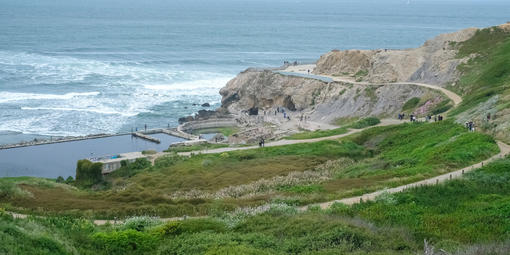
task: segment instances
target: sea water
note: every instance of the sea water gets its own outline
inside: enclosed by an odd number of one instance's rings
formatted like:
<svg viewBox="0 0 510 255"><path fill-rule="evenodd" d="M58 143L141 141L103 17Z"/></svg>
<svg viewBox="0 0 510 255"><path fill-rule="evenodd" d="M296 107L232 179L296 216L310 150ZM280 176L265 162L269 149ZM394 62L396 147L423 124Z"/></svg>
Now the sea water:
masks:
<svg viewBox="0 0 510 255"><path fill-rule="evenodd" d="M510 19L510 1L480 0L227 0L0 0L0 144L11 143L37 138L123 132L146 125L150 128L176 126L178 117L196 113L204 102L211 104L213 109L220 105L219 89L239 72L249 67L279 66L284 61L312 62L322 54L333 49L409 48L419 46L427 39L439 34L473 26L484 27L503 23Z"/></svg>
<svg viewBox="0 0 510 255"><path fill-rule="evenodd" d="M279 66L285 61L312 62L331 49L370 49L383 48L394 49L418 47L427 39L441 33L451 32L468 27L484 27L501 24L510 20L510 1L506 0L36 0L0 0L0 144L52 137L127 132L135 129L175 126L179 117L196 113L199 109L214 109L220 105L219 90L239 72L249 67ZM51 177L74 175L76 160L87 157L150 149L162 150L178 138L158 137L164 140L160 146L126 136L6 150L0 150L0 176L16 176L25 175ZM204 103L212 104L210 108L200 106Z"/></svg>

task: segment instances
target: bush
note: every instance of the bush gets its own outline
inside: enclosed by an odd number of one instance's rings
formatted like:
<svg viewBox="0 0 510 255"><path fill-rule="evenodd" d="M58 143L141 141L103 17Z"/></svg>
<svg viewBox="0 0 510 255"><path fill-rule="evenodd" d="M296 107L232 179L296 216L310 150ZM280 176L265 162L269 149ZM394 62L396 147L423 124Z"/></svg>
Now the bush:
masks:
<svg viewBox="0 0 510 255"><path fill-rule="evenodd" d="M25 197L30 196L32 196L32 194L22 189L16 184L7 180L3 179L2 181L0 178L0 199L12 199Z"/></svg>
<svg viewBox="0 0 510 255"><path fill-rule="evenodd" d="M86 187L90 187L103 181L102 172L102 168L103 164L98 162L93 164L91 161L85 159L83 160L79 160L77 164L76 175L76 182L77 186Z"/></svg>
<svg viewBox="0 0 510 255"><path fill-rule="evenodd" d="M420 102L420 98L416 97L414 97L410 99L403 105L402 110L407 110L415 108L418 104Z"/></svg>
<svg viewBox="0 0 510 255"><path fill-rule="evenodd" d="M94 243L97 248L103 250L107 254L150 254L157 246L159 241L159 237L150 233L145 232L141 232L131 229L122 231L100 232L92 235L92 239Z"/></svg>
<svg viewBox="0 0 510 255"><path fill-rule="evenodd" d="M131 177L137 174L138 173L142 170L150 167L151 163L148 159L144 158L137 158L134 162L130 163L129 161L125 160L121 161L121 168L120 168L113 172L108 176L112 177Z"/></svg>
<svg viewBox="0 0 510 255"><path fill-rule="evenodd" d="M360 129L372 126L374 126L380 123L380 121L378 118L374 117L367 117L356 122L349 127L356 129Z"/></svg>
<svg viewBox="0 0 510 255"><path fill-rule="evenodd" d="M65 181L66 184L73 184L74 182L74 180L72 176L69 176Z"/></svg>
<svg viewBox="0 0 510 255"><path fill-rule="evenodd" d="M57 183L64 183L65 181L63 177L62 176L58 176L56 180Z"/></svg>
<svg viewBox="0 0 510 255"><path fill-rule="evenodd" d="M161 220L157 218L144 216L140 216L136 217L133 217L126 220L122 226L122 229L126 230L127 229L132 229L138 231L143 231L147 229L158 225L161 224Z"/></svg>
<svg viewBox="0 0 510 255"><path fill-rule="evenodd" d="M142 154L145 155L152 155L157 154L157 151L153 150L146 150L142 151Z"/></svg>

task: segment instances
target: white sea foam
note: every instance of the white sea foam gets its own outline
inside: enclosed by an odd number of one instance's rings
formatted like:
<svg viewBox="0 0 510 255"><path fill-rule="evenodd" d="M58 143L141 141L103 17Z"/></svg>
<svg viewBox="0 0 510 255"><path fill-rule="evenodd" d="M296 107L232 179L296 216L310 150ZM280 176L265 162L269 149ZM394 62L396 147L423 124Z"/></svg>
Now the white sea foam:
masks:
<svg viewBox="0 0 510 255"><path fill-rule="evenodd" d="M54 135L85 135L95 133L115 133L147 121L157 125L159 117L163 124L173 121L168 118L176 118L197 111L191 104L208 102L213 105L219 103L221 98L218 92L235 74L221 73L190 69L182 66L137 64L132 62L91 60L72 57L48 56L40 54L0 51L0 65L6 73L24 80L23 92L16 91L17 87L4 86L0 85L0 104L15 105L8 109L0 107L0 130L8 130L29 134ZM156 109L163 104L179 112L163 116ZM74 88L81 91L68 92ZM140 113L155 113L146 115ZM164 109L165 113L170 112Z"/></svg>
<svg viewBox="0 0 510 255"><path fill-rule="evenodd" d="M17 101L34 100L64 100L71 99L77 97L87 97L96 96L100 94L100 92L87 92L77 93L77 92L62 94L50 94L28 93L4 92L0 92L0 103L4 103Z"/></svg>
<svg viewBox="0 0 510 255"><path fill-rule="evenodd" d="M140 113L138 112L134 112L136 113L130 112L121 112L110 109L96 109L76 108L55 107L21 107L22 110L41 110L62 111L69 111L88 112L101 114L112 115L119 115L128 117L135 116Z"/></svg>

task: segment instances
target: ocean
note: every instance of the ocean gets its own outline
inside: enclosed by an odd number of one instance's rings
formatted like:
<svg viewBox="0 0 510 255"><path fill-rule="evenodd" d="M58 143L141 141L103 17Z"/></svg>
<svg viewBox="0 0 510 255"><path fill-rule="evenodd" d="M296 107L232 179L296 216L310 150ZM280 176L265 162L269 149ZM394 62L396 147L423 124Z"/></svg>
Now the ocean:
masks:
<svg viewBox="0 0 510 255"><path fill-rule="evenodd" d="M482 0L278 0L16 0L0 0L0 144L12 143L37 138L123 132L146 125L150 128L175 126L179 117L196 113L199 109L214 109L220 105L219 89L239 72L249 67L279 66L285 61L313 62L322 54L333 49L411 48L419 46L427 39L441 33L451 32L468 27L485 27L510 21L510 1ZM200 107L204 103L211 103L211 108Z"/></svg>

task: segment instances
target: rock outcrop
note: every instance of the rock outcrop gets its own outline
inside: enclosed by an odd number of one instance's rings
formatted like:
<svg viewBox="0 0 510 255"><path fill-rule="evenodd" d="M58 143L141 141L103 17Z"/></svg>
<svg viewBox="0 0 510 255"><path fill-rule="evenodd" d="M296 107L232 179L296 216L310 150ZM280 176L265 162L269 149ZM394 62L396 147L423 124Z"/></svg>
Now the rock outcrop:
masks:
<svg viewBox="0 0 510 255"><path fill-rule="evenodd" d="M456 59L457 51L455 42L461 42L467 40L473 36L478 29L474 28L470 28L453 33L440 35L433 39L429 40L422 46L416 49L398 50L360 50L332 51L322 56L318 61L314 73L338 76L355 76L357 79L372 82L404 82L402 81L429 83L440 85L446 85L456 81L460 74L457 70L457 66L468 59Z"/></svg>
<svg viewBox="0 0 510 255"><path fill-rule="evenodd" d="M277 107L283 107L297 116L304 113L313 120L326 123L338 118L345 117L368 116L392 116L401 111L404 103L414 97L431 99L427 107L432 107L442 100L442 95L434 90L412 85L381 85L377 86L367 85L356 85L338 82L326 82L314 79L283 75L269 70L263 71L246 70L229 82L220 92L223 97L221 110L230 112L235 114L244 112L252 116L254 108L259 112L267 110L273 110Z"/></svg>

